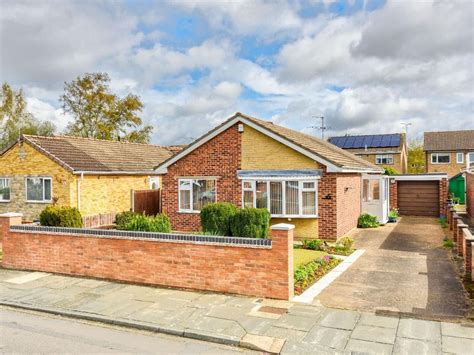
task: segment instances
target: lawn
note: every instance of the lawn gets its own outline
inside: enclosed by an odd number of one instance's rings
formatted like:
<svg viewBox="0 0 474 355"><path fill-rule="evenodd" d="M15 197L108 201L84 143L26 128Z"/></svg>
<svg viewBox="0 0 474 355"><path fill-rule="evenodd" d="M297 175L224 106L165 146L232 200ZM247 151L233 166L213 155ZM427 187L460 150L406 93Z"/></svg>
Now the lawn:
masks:
<svg viewBox="0 0 474 355"><path fill-rule="evenodd" d="M294 269L298 268L299 266L304 265L316 259L323 257L324 255L328 255L326 252L313 250L296 248L295 250L294 248Z"/></svg>

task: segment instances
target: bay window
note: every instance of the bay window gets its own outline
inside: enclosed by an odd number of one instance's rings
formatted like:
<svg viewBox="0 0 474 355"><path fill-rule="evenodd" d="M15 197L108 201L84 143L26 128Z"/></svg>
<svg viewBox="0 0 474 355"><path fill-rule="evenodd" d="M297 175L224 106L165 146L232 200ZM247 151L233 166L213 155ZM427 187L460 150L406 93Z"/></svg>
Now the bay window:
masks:
<svg viewBox="0 0 474 355"><path fill-rule="evenodd" d="M212 179L179 179L178 183L179 189L178 200L179 198L179 211L186 212L199 212L207 203L216 202L216 180Z"/></svg>
<svg viewBox="0 0 474 355"><path fill-rule="evenodd" d="M10 201L10 192L11 194L10 185L10 179L6 178L0 178L0 202L6 202Z"/></svg>
<svg viewBox="0 0 474 355"><path fill-rule="evenodd" d="M26 180L26 198L27 202L52 202L52 179L48 177L27 177Z"/></svg>
<svg viewBox="0 0 474 355"><path fill-rule="evenodd" d="M317 217L317 181L311 181L289 180L281 181L242 180L243 194L243 208L253 207L269 209L270 214L274 217Z"/></svg>

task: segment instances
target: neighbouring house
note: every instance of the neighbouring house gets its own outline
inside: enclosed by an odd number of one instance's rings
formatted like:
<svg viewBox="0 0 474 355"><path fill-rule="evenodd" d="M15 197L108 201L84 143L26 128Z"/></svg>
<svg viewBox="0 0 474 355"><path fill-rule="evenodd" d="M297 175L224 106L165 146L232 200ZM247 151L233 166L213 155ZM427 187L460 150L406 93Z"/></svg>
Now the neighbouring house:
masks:
<svg viewBox="0 0 474 355"><path fill-rule="evenodd" d="M424 148L426 160L426 169L428 173L439 172L447 173L449 177L454 176L474 165L474 130L463 130L459 131L424 132Z"/></svg>
<svg viewBox="0 0 474 355"><path fill-rule="evenodd" d="M19 140L0 153L0 213L9 212L21 212L26 220L35 220L46 206L54 203L78 208L83 216L87 216L131 210L131 190L155 189L160 187L160 178L154 170L156 164L170 158L180 147L169 148L160 146L64 136L47 137L23 135Z"/></svg>
<svg viewBox="0 0 474 355"><path fill-rule="evenodd" d="M408 157L406 141L406 137L404 133L396 133L394 134L360 135L355 136L351 135L331 137L329 142L362 158L375 165L394 168L399 173L407 173L407 163Z"/></svg>
<svg viewBox="0 0 474 355"><path fill-rule="evenodd" d="M383 169L325 141L272 123L242 114L238 112L220 125L199 138L175 155L158 166L155 173L163 174L162 202L163 210L169 216L174 230L195 231L200 229L199 211L207 202L230 202L240 207L250 207L267 208L271 214L271 224L286 222L295 225L295 237L300 240L318 238L333 240L342 236L357 226L357 219L365 208L364 203L372 204L380 200L388 201L388 186L383 185L386 180L381 175Z"/></svg>

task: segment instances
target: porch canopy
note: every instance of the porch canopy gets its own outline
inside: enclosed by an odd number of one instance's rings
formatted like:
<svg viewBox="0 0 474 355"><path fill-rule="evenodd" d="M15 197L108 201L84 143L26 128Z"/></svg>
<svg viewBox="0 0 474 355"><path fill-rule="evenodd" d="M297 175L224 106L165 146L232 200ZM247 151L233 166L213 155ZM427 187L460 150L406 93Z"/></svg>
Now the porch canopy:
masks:
<svg viewBox="0 0 474 355"><path fill-rule="evenodd" d="M320 179L322 176L322 170L318 169L296 169L294 170L238 170L237 173L238 178L244 180L265 180L269 181L274 180L309 180Z"/></svg>

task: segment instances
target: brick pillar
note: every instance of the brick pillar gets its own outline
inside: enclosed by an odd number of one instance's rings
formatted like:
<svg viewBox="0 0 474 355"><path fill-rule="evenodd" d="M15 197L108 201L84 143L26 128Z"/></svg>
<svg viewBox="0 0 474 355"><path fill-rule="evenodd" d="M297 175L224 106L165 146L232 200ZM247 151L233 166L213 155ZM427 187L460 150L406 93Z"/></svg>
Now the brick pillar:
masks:
<svg viewBox="0 0 474 355"><path fill-rule="evenodd" d="M473 275L472 270L473 267L472 262L472 254L473 250L472 245L474 242L474 237L469 230L466 225L466 228L462 229L463 248L464 256L464 277L468 280L472 280Z"/></svg>
<svg viewBox="0 0 474 355"><path fill-rule="evenodd" d="M455 213L455 209L454 208L450 208L447 215L447 221L449 225L449 230L452 231L453 229L453 214Z"/></svg>
<svg viewBox="0 0 474 355"><path fill-rule="evenodd" d="M446 216L447 212L447 208L448 190L448 182L447 178L444 178L439 181L439 200L440 212L439 210L440 217Z"/></svg>
<svg viewBox="0 0 474 355"><path fill-rule="evenodd" d="M457 233L457 247L458 255L461 256L465 255L464 252L464 235L463 230L466 228L468 228L468 225L464 224L462 220L460 218L457 223L457 229L456 227Z"/></svg>
<svg viewBox="0 0 474 355"><path fill-rule="evenodd" d="M290 300L294 297L294 278L293 255L293 250L294 230L295 226L291 224L280 223L270 227L270 236L273 242L272 248L279 248L278 252L281 252L281 260L287 260L286 270L282 271L287 273L286 279L288 280L285 286L284 294L278 295L282 297L274 297L279 298Z"/></svg>
<svg viewBox="0 0 474 355"><path fill-rule="evenodd" d="M4 239L9 231L10 226L13 225L17 225L22 223L22 219L23 215L19 213L10 213L12 212L8 213L0 214L0 243Z"/></svg>
<svg viewBox="0 0 474 355"><path fill-rule="evenodd" d="M394 179L390 179L389 191L389 195L390 202L389 200L390 208L391 209L398 209L398 185L396 180Z"/></svg>
<svg viewBox="0 0 474 355"><path fill-rule="evenodd" d="M453 220L453 224L452 222L453 228L453 240L456 244L458 240L457 235L457 225L459 221L460 218L461 220L461 217L455 213L454 213L452 218Z"/></svg>

